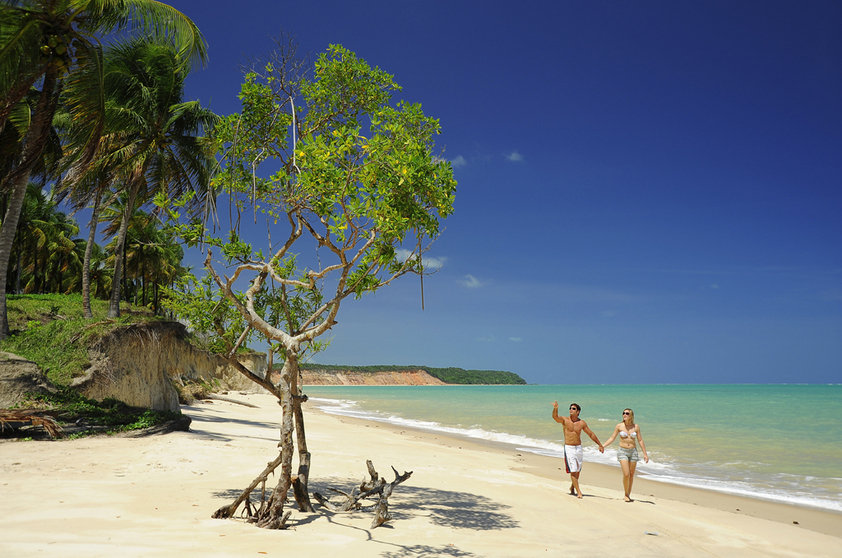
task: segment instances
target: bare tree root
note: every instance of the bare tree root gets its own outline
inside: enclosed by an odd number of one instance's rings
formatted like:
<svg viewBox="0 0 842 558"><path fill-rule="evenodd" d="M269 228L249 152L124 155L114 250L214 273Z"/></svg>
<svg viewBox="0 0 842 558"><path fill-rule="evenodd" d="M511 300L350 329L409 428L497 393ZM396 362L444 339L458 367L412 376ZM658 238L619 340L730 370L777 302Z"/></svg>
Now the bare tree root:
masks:
<svg viewBox="0 0 842 558"><path fill-rule="evenodd" d="M283 456L280 453L276 459L268 463L266 468L260 473L235 501L228 505L221 507L213 513L212 518L221 519L226 519L231 517L235 514L238 507L244 502L246 502L246 512L248 519L257 515L262 511L263 506L256 512L252 512L249 497L251 493L258 485L262 485L262 490L265 496L265 483L271 473L281 464Z"/></svg>

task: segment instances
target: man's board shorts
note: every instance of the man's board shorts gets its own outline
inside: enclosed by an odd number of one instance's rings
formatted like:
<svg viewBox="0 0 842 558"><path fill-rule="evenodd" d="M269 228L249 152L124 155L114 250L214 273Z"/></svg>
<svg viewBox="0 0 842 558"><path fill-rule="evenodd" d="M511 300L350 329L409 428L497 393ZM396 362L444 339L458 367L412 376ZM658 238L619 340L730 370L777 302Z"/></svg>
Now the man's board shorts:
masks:
<svg viewBox="0 0 842 558"><path fill-rule="evenodd" d="M636 462L639 460L638 453L636 447L631 448L627 448L619 447L617 451L617 457L618 461L623 461Z"/></svg>
<svg viewBox="0 0 842 558"><path fill-rule="evenodd" d="M566 471L568 473L573 473L578 472L581 470L583 462L583 450L581 445L564 445L564 456Z"/></svg>

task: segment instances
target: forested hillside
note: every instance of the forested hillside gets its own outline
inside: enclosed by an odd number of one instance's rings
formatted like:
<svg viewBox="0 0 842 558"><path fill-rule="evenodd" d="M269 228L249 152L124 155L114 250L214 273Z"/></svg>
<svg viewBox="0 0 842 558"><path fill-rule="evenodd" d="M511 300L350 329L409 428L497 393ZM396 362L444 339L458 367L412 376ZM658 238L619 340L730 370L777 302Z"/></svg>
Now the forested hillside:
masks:
<svg viewBox="0 0 842 558"><path fill-rule="evenodd" d="M455 367L441 368L413 365L379 365L359 366L315 364L305 364L300 367L304 370L317 371L345 371L366 373L407 370L422 370L448 384L526 384L525 380L515 373L506 371L490 370L467 370Z"/></svg>

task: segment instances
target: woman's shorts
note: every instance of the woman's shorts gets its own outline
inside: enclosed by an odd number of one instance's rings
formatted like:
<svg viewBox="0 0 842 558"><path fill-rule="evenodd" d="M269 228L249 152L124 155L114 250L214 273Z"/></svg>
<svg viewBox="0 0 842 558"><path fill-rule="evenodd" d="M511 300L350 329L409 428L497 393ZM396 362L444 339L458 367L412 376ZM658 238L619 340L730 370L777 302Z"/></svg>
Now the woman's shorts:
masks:
<svg viewBox="0 0 842 558"><path fill-rule="evenodd" d="M619 447L617 451L617 457L618 461L623 461L636 462L639 460L638 453L636 447L631 448L627 448Z"/></svg>

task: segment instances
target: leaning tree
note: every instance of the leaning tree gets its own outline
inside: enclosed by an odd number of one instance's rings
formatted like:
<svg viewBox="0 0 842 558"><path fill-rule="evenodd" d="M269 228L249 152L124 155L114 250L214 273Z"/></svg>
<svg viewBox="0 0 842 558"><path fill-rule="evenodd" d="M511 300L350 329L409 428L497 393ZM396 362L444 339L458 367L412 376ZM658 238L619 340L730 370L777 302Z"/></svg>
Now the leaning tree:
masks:
<svg viewBox="0 0 842 558"><path fill-rule="evenodd" d="M372 292L409 273L423 274L423 254L440 232L440 221L452 213L456 185L450 163L435 154L434 138L440 131L439 121L425 115L420 105L394 101L393 97L400 88L389 74L370 65L342 46L332 44L308 73L287 49L274 54L270 63L246 75L241 91L242 112L223 119L214 136L222 164L213 184L222 199L228 199L232 227L218 227L219 221L182 224L182 235L208 249L204 263L207 275L179 293L170 293L170 307L202 332L208 334L239 371L277 396L282 409L280 453L233 503L217 510L213 517L231 517L243 502L250 519L265 528L284 528L287 515L282 512L290 487L301 510L312 511L307 491L310 462L304 429L299 361L335 324L342 301ZM269 343L271 373L273 354L284 360L278 380L249 371L234 358L237 352L251 335ZM278 483L257 510L252 508L248 495L279 467ZM292 462L297 445L299 469L293 477ZM177 217L177 205L158 199ZM247 240L265 236L262 246Z"/></svg>

